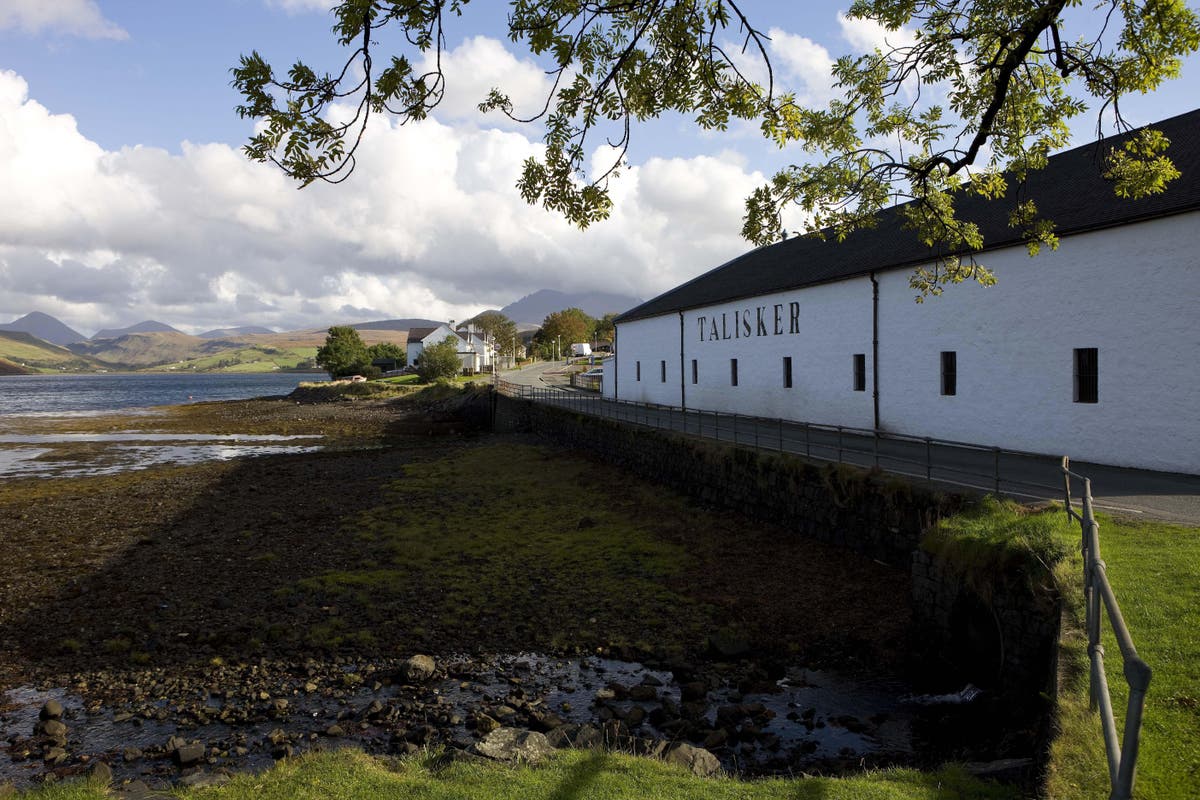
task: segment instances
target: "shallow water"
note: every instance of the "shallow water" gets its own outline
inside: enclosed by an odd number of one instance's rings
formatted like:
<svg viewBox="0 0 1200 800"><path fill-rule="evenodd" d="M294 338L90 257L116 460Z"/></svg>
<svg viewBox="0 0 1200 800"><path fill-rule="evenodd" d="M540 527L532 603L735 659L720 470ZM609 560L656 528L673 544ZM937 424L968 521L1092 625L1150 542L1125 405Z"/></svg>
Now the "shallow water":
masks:
<svg viewBox="0 0 1200 800"><path fill-rule="evenodd" d="M373 701L401 703L414 692L394 686L359 689L341 697L318 693L291 693L286 716L241 724L176 725L165 699L155 705L161 714L133 716L112 708L85 710L83 698L62 688L40 690L24 685L0 697L0 743L31 736L41 706L52 697L64 705L72 763L79 764L79 755L109 760L119 778L164 782L179 775L167 759L142 758L127 764L119 757L124 747L159 748L174 734L231 749L239 743L249 750L244 756L218 760L212 767L252 771L273 763L264 738L276 727L300 737L300 749L330 743L319 735L340 718L361 719L362 710ZM877 755L902 758L913 751L912 726L917 710L901 701L906 687L892 682L852 681L830 672L796 668L777 684L777 692L740 694L730 685L711 690L704 701L710 725L723 708L761 704L772 718L758 730L778 737L778 743L767 746L761 736L715 749L727 770L771 771L770 760L785 755L790 770L835 759L855 759ZM452 661L447 664L451 677L418 688L422 701L463 719L449 727L450 738L462 746L474 740L464 721L476 708L501 702L515 691L570 723L597 724L614 711L622 716L635 705L648 712L666 701L679 703L682 690L670 672L650 669L640 664L603 658L563 659L524 653L498 656L471 665L465 674ZM0 757L0 779L26 786L46 769L41 761ZM338 742L358 744L371 750L387 749L388 733L373 725L343 724L349 733ZM632 687L648 682L657 685L658 701L611 700L606 693L614 686ZM638 736L668 739L647 721L634 728ZM204 702L215 716L224 701L212 695Z"/></svg>
<svg viewBox="0 0 1200 800"><path fill-rule="evenodd" d="M94 433L0 434L0 477L75 477L103 475L164 465L185 465L209 461L277 454L313 452L322 448L318 443L322 437L314 435L285 435L200 434L123 431L114 433Z"/></svg>
<svg viewBox="0 0 1200 800"><path fill-rule="evenodd" d="M324 374L270 373L234 374L230 373L187 374L182 373L137 373L133 374L89 374L0 376L0 416L21 415L35 416L72 414L83 415L157 406L216 400L242 399L290 393L301 381L324 380Z"/></svg>

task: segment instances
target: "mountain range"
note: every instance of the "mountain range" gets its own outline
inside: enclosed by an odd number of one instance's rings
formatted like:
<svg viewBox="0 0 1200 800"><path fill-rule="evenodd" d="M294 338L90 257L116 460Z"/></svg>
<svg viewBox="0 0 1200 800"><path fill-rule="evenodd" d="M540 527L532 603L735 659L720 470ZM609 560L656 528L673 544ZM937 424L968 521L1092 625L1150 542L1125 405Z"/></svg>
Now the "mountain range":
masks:
<svg viewBox="0 0 1200 800"><path fill-rule="evenodd" d="M0 331L26 333L50 343L62 346L89 338L74 330L50 315L35 311L28 314L10 323L0 324Z"/></svg>
<svg viewBox="0 0 1200 800"><path fill-rule="evenodd" d="M211 330L192 337L165 323L149 320L122 328L104 329L89 338L46 313L32 312L10 323L0 324L0 374L34 371L87 371L110 370L269 371L281 369L313 369L317 349L324 343L327 327L281 333L259 326L237 326ZM536 329L549 313L576 306L593 317L624 311L641 302L636 298L600 292L570 294L551 290L540 290L500 309L523 330ZM367 345L388 342L405 345L409 328L437 326L441 321L422 318L406 318L352 323Z"/></svg>

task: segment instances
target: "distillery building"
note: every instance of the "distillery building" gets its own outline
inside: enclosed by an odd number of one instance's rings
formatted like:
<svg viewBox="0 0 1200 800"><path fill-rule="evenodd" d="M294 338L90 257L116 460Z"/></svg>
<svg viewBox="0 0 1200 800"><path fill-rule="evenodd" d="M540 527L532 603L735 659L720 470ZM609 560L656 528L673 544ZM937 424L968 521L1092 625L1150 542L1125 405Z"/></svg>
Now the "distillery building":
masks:
<svg viewBox="0 0 1200 800"><path fill-rule="evenodd" d="M991 288L967 281L919 304L908 280L916 268L935 264L937 255L903 227L896 209L882 214L876 227L857 232L842 242L800 236L748 252L625 313L616 319L616 356L606 370L604 394L622 400L885 431L1173 472L1200 472L1200 110L1154 124L1172 142L1168 154L1181 174L1164 193L1139 200L1120 199L1104 176L1104 154L1119 140L1109 139L1058 154L1003 199L962 198L959 214L979 224L987 248L975 257L998 277ZM1031 258L1008 219L1016 201L1034 199L1042 216L1054 221L1061 245Z"/></svg>

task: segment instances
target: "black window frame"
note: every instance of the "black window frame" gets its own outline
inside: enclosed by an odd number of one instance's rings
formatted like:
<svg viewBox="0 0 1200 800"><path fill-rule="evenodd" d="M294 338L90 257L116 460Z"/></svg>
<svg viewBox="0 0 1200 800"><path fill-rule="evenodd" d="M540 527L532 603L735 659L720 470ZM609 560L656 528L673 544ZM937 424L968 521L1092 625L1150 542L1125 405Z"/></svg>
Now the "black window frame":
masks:
<svg viewBox="0 0 1200 800"><path fill-rule="evenodd" d="M691 359L691 373L692 381L691 381L693 385L698 384L698 363L697 359Z"/></svg>
<svg viewBox="0 0 1200 800"><path fill-rule="evenodd" d="M738 358L730 358L731 382L731 386L735 387L739 385L738 362Z"/></svg>
<svg viewBox="0 0 1200 800"><path fill-rule="evenodd" d="M1073 348L1073 403L1094 404L1098 403L1098 386L1099 380L1098 357L1098 348Z"/></svg>
<svg viewBox="0 0 1200 800"><path fill-rule="evenodd" d="M853 356L853 390L860 392L866 391L866 353L855 353Z"/></svg>
<svg viewBox="0 0 1200 800"><path fill-rule="evenodd" d="M957 351L941 351L940 356L941 373L940 392L941 396L955 396L957 392Z"/></svg>
<svg viewBox="0 0 1200 800"><path fill-rule="evenodd" d="M793 388L793 362L791 356L782 356L783 380L783 387L788 389Z"/></svg>
<svg viewBox="0 0 1200 800"><path fill-rule="evenodd" d="M666 383L667 379L667 365L665 360L660 360L660 374L662 383Z"/></svg>
<svg viewBox="0 0 1200 800"><path fill-rule="evenodd" d="M640 360L635 362L636 364L636 371L635 380L640 383L641 379L641 365Z"/></svg>

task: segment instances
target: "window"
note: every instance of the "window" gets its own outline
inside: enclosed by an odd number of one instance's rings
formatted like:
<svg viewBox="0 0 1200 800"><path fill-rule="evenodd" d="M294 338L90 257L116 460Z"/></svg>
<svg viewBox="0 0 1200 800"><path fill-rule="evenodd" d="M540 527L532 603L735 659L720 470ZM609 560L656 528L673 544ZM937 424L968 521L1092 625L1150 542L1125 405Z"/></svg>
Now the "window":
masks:
<svg viewBox="0 0 1200 800"><path fill-rule="evenodd" d="M636 361L636 381L640 382L641 378L641 366L640 361Z"/></svg>
<svg viewBox="0 0 1200 800"><path fill-rule="evenodd" d="M866 387L866 377L865 354L853 354L853 391L865 391Z"/></svg>
<svg viewBox="0 0 1200 800"><path fill-rule="evenodd" d="M735 358L730 360L731 374L731 386L738 386L738 360Z"/></svg>
<svg viewBox="0 0 1200 800"><path fill-rule="evenodd" d="M783 357L782 361L783 369L783 384L784 388L792 388L793 384L792 365L792 357Z"/></svg>
<svg viewBox="0 0 1200 800"><path fill-rule="evenodd" d="M666 360L660 361L660 366L661 382L665 383L667 379L667 373Z"/></svg>
<svg viewBox="0 0 1200 800"><path fill-rule="evenodd" d="M1098 403L1098 348L1076 348L1074 352L1074 402L1081 403Z"/></svg>
<svg viewBox="0 0 1200 800"><path fill-rule="evenodd" d="M691 362L691 380L693 384L698 384L698 363L696 359L692 359Z"/></svg>
<svg viewBox="0 0 1200 800"><path fill-rule="evenodd" d="M956 378L957 374L956 365L956 351L941 351L941 395L946 396L951 396L956 395Z"/></svg>

